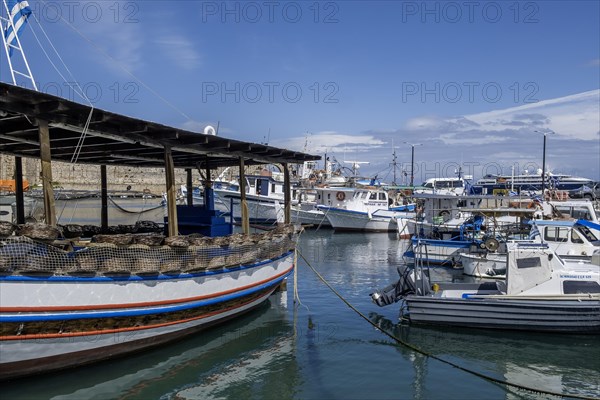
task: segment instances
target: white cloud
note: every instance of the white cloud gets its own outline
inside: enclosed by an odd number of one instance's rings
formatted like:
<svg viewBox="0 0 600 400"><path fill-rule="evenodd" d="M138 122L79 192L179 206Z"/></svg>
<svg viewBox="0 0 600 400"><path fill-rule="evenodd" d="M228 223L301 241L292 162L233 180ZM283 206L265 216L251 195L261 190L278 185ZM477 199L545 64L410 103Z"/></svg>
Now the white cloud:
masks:
<svg viewBox="0 0 600 400"><path fill-rule="evenodd" d="M550 129L560 136L584 140L597 140L600 129L600 89L577 94L506 109L487 112L465 116L465 118L476 123L485 131L500 131L512 128L520 128L532 130L541 129Z"/></svg>
<svg viewBox="0 0 600 400"><path fill-rule="evenodd" d="M527 169L531 171L541 167L542 155L542 137L533 131L552 129L557 134L547 137L546 169L600 180L600 89L511 108L453 117L445 117L437 115L418 116L409 120L394 133L370 131L371 138L385 140L388 145L375 147L366 160L372 162L368 169L382 170L388 166L391 160L391 141L397 144L403 141L423 143L416 152L419 172L442 176L452 173L452 168L445 167L459 163L471 167L471 173L477 177L487 173L510 173L512 165L520 171ZM410 147L400 144L397 148L398 160L403 163L410 162Z"/></svg>
<svg viewBox="0 0 600 400"><path fill-rule="evenodd" d="M271 143L275 146L283 147L295 150L318 153L331 152L336 152L340 153L345 152L366 152L384 146L386 142L371 135L354 135L344 134L333 131L324 131L315 134L285 139L276 140Z"/></svg>
<svg viewBox="0 0 600 400"><path fill-rule="evenodd" d="M193 42L181 35L173 34L167 34L159 36L161 37L155 41L166 55L166 58L177 65L181 68L187 70L193 70L202 65L202 58L195 48Z"/></svg>
<svg viewBox="0 0 600 400"><path fill-rule="evenodd" d="M592 60L587 63L587 66L597 67L600 66L600 58L597 58Z"/></svg>
<svg viewBox="0 0 600 400"><path fill-rule="evenodd" d="M469 136L453 133L445 133L439 135L439 139L445 144L452 145L488 145L505 142L511 139L507 136L489 135L484 135L477 137Z"/></svg>
<svg viewBox="0 0 600 400"><path fill-rule="evenodd" d="M111 68L115 68L115 61L123 68L132 73L139 71L144 65L142 53L142 47L144 43L143 39L145 36L140 23L115 23L113 12L115 7L114 2L93 2L84 2L81 6L81 10L88 10L88 12L80 14L85 17L76 24L83 35L103 52L102 62L106 63ZM92 11L97 14L87 15ZM122 4L117 7L123 7Z"/></svg>

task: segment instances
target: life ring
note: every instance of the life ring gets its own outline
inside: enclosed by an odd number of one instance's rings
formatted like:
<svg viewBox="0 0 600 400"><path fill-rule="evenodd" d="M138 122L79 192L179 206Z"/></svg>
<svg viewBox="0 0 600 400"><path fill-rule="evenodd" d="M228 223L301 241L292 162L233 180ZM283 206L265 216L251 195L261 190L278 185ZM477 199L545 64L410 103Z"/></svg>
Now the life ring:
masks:
<svg viewBox="0 0 600 400"><path fill-rule="evenodd" d="M341 191L340 191L336 193L336 199L339 201L343 201L345 198L345 193Z"/></svg>
<svg viewBox="0 0 600 400"><path fill-rule="evenodd" d="M485 247L488 251L495 252L499 247L499 241L494 238L488 238L484 243Z"/></svg>
<svg viewBox="0 0 600 400"><path fill-rule="evenodd" d="M450 212L447 210L443 210L439 212L438 216L442 217L446 217L450 215Z"/></svg>

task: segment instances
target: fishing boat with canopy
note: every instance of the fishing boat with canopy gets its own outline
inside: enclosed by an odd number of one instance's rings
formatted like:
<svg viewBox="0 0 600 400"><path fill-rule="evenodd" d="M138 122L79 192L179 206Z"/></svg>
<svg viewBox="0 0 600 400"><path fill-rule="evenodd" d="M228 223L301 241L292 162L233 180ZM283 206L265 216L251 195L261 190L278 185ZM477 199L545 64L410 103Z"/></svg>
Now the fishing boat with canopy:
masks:
<svg viewBox="0 0 600 400"><path fill-rule="evenodd" d="M265 302L294 268L297 233L290 223L291 204L289 164L315 160L319 157L265 145L245 142L183 130L116 114L10 84L0 83L0 154L15 157L16 206L17 224L2 221L0 230L0 379L8 379L82 365L161 345L246 313ZM242 233L232 234L232 225L215 209L210 170L220 167L237 166L243 186L245 165L281 163L284 173L284 223L271 231L251 234L244 187L241 191ZM164 234L139 224L126 233L114 234L108 223L108 183L106 169L109 165L164 168L168 217ZM75 226L57 226L52 184L52 161L70 161L74 151L78 152L78 163L98 165L101 181L101 224L88 238ZM45 224L26 224L23 216L22 157L39 158L41 162ZM187 170L188 196L192 196L192 174L196 169L204 175L204 204L176 205L175 167Z"/></svg>

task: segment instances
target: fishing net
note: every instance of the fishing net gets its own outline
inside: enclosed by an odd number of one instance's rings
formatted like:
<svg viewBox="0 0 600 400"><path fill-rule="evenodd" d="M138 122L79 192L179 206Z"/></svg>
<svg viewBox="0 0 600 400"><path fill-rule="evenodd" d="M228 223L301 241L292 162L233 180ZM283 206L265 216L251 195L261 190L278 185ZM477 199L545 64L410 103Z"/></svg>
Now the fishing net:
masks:
<svg viewBox="0 0 600 400"><path fill-rule="evenodd" d="M247 265L281 256L295 247L295 236L292 231L282 229L277 231L255 234L249 236L237 235L215 238L178 236L178 240L164 241L172 245L149 245L143 243L156 244L162 242L162 237L149 238L136 235L119 235L128 236L108 239L110 235L99 235L95 241L83 247L68 251L55 246L52 242L32 239L24 236L12 236L0 239L0 274L33 275L80 275L84 276L105 275L126 275L130 274L147 275L189 273Z"/></svg>

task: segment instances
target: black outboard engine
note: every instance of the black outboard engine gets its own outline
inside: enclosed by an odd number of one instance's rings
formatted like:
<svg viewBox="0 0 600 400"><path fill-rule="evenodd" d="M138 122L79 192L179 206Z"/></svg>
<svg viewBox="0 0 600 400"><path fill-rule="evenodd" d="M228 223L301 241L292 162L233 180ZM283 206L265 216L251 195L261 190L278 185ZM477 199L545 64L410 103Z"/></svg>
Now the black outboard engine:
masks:
<svg viewBox="0 0 600 400"><path fill-rule="evenodd" d="M421 295L427 293L422 293L421 288L417 289L413 278L413 270L405 266L403 267L398 267L398 272L401 278L396 282L380 290L376 291L370 295L374 303L381 307L392 304L399 301L405 296L411 294L417 294ZM427 283L426 292L429 292L429 284L428 279L425 277ZM418 281L421 282L420 278Z"/></svg>

